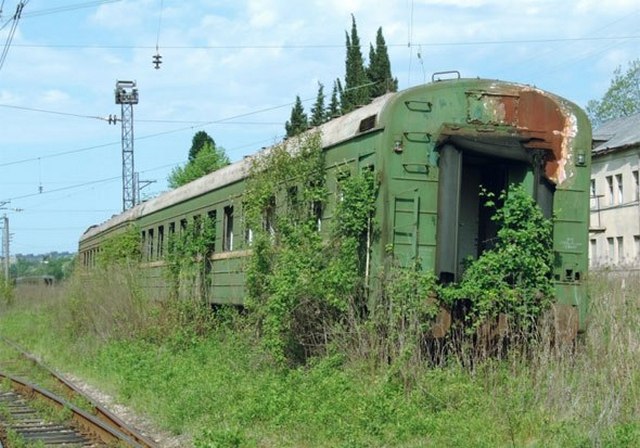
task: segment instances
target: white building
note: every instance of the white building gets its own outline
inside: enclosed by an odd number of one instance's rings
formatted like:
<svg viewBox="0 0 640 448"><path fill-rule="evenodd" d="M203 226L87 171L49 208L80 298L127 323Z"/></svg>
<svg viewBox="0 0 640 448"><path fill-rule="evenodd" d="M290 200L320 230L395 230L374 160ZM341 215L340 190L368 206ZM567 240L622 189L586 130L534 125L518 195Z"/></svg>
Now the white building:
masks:
<svg viewBox="0 0 640 448"><path fill-rule="evenodd" d="M613 268L640 269L640 190L639 181L640 159L640 113L630 116L613 120L604 124L594 131L593 140L591 188L590 256L590 267L595 268Z"/></svg>

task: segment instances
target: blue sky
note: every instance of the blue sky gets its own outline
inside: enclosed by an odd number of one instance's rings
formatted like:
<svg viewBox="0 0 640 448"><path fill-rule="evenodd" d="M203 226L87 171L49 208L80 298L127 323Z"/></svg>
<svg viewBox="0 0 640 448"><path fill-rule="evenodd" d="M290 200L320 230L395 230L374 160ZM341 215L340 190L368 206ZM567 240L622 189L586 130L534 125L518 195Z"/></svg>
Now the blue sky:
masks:
<svg viewBox="0 0 640 448"><path fill-rule="evenodd" d="M530 84L553 92L582 105L606 92L614 68L640 56L640 3L636 0L509 0L268 0L130 0L108 1L62 0L28 0L0 75L0 201L10 200L8 213L12 234L12 253L39 253L76 250L78 238L89 225L99 223L122 210L120 128L98 118L121 113L112 95L117 80L136 80L141 101L135 107L135 166L142 180L156 181L143 190L143 196L152 196L167 189L166 178L173 167L185 162L193 133L204 129L235 160L280 140L296 94L302 98L307 112L311 107L320 81L329 94L334 78L344 77L345 31L351 27L351 14L355 15L365 58L378 26L382 26L394 72L402 89L430 80L432 72L458 69L464 77L496 78ZM15 11L18 0L4 0L0 23L5 25ZM164 62L160 71L151 66L157 43ZM0 31L0 40L4 45L10 25Z"/></svg>

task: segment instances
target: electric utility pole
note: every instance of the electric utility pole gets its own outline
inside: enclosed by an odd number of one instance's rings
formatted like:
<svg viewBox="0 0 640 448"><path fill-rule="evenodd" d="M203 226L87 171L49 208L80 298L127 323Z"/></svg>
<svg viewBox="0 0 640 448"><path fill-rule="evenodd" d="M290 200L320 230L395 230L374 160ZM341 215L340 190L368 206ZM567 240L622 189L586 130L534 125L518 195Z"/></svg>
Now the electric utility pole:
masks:
<svg viewBox="0 0 640 448"><path fill-rule="evenodd" d="M9 280L10 254L10 241L9 224L9 220L6 214L4 214L2 219L3 223L2 243L3 253L4 280L7 281Z"/></svg>
<svg viewBox="0 0 640 448"><path fill-rule="evenodd" d="M122 192L123 206L123 211L133 207L139 202L136 196L136 184L134 164L134 134L133 105L138 103L138 92L135 81L117 81L115 91L115 103L121 105L122 167L122 182L123 188Z"/></svg>

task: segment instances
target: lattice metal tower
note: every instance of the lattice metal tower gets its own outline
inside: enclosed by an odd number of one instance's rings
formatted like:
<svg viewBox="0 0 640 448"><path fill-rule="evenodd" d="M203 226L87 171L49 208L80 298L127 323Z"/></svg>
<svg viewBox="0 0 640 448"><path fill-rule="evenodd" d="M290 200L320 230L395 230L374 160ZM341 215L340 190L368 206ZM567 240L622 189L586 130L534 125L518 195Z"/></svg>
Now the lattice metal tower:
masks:
<svg viewBox="0 0 640 448"><path fill-rule="evenodd" d="M123 210L124 211L136 205L139 201L136 195L136 191L134 161L134 132L133 105L138 103L138 90L134 81L117 81L115 91L115 103L121 105L121 125L122 147L122 160Z"/></svg>

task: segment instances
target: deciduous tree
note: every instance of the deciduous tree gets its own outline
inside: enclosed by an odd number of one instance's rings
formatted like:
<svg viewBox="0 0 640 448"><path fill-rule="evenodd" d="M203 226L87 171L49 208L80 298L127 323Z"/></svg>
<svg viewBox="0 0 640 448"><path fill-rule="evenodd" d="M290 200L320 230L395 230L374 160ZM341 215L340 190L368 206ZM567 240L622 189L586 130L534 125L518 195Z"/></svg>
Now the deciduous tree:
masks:
<svg viewBox="0 0 640 448"><path fill-rule="evenodd" d="M223 167L231 163L223 148L215 146L212 138L211 141L205 141L202 147L197 151L193 160L188 161L186 165L174 168L168 178L168 183L171 188L176 188Z"/></svg>
<svg viewBox="0 0 640 448"><path fill-rule="evenodd" d="M614 75L609 88L604 95L601 100L592 100L588 102L586 110L594 125L596 126L605 122L613 119L631 115L636 113L640 113L640 58L630 62L625 73L622 73L621 65L614 71Z"/></svg>

